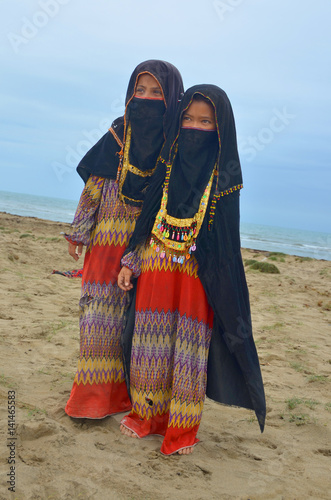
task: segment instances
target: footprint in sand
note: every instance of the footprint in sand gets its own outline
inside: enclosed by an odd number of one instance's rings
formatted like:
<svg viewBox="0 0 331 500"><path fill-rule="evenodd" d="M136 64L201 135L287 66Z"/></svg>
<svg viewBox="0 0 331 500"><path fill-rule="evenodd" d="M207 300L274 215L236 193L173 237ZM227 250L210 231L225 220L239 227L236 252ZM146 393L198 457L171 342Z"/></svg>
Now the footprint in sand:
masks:
<svg viewBox="0 0 331 500"><path fill-rule="evenodd" d="M59 430L55 423L42 421L43 422L30 422L19 426L17 432L18 436L20 437L22 441L33 441L46 436L51 436L58 433Z"/></svg>
<svg viewBox="0 0 331 500"><path fill-rule="evenodd" d="M322 454L322 455L327 457L331 457L331 449L319 449L314 452L317 454Z"/></svg>

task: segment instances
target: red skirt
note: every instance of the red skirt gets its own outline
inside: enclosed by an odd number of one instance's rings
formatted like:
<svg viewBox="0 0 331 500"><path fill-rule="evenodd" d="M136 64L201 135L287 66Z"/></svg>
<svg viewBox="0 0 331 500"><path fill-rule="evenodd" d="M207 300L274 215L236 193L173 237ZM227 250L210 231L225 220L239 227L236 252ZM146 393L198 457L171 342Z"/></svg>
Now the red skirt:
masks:
<svg viewBox="0 0 331 500"><path fill-rule="evenodd" d="M213 311L209 305L202 285L197 275L197 261L192 257L182 265L163 259L149 246L142 253L142 270L137 286L136 311L131 360L131 387L132 409L130 414L122 419L122 424L140 437L155 434L164 436L161 452L168 455L198 443L197 434L201 419L206 388L208 355L213 323Z"/></svg>

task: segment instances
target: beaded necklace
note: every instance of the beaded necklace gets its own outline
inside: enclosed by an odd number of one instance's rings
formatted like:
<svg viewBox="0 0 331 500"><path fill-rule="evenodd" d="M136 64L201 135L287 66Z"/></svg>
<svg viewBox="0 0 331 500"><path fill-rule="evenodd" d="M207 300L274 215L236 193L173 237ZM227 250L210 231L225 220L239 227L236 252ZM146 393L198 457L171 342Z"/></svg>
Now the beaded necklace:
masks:
<svg viewBox="0 0 331 500"><path fill-rule="evenodd" d="M152 176L155 170L156 166L152 169L143 171L139 169L130 163L129 158L129 154L131 142L131 124L129 124L127 129L126 140L124 149L123 160L120 164L118 172L119 180L119 199L124 202L126 198L130 200L139 203L144 201L142 200L133 200L124 195L122 192L123 185L127 175L129 171L130 172L141 177L148 177Z"/></svg>
<svg viewBox="0 0 331 500"><path fill-rule="evenodd" d="M162 198L161 205L153 226L150 242L151 247L156 249L156 252L160 252L160 257L182 264L191 257L192 252L196 251L196 240L206 213L212 185L215 173L216 165L213 171L201 198L198 210L192 218L181 219L170 216L167 212L169 182L174 158L172 163L167 165ZM176 156L176 151L174 157Z"/></svg>

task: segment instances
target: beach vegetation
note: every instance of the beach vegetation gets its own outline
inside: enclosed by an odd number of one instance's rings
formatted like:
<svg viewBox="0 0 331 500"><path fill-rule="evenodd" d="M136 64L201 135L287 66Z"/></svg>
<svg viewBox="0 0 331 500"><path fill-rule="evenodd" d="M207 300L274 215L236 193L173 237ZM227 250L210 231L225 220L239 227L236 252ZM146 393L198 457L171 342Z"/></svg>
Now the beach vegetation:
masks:
<svg viewBox="0 0 331 500"><path fill-rule="evenodd" d="M59 237L49 237L41 236L36 239L38 240L36 241L41 240L49 242L63 242L63 238Z"/></svg>
<svg viewBox="0 0 331 500"><path fill-rule="evenodd" d="M50 375L51 375L50 371L48 371L43 368L38 370L37 369L37 373L41 374Z"/></svg>
<svg viewBox="0 0 331 500"><path fill-rule="evenodd" d="M273 264L266 262L256 262L249 266L250 269L257 270L263 273L276 274L280 274L280 272L278 268Z"/></svg>
<svg viewBox="0 0 331 500"><path fill-rule="evenodd" d="M281 322L278 322L274 323L274 324L263 327L264 330L277 330L283 328L285 325L285 323Z"/></svg>
<svg viewBox="0 0 331 500"><path fill-rule="evenodd" d="M281 252L270 252L268 256L268 259L274 261L285 262L285 260L286 254Z"/></svg>
<svg viewBox="0 0 331 500"><path fill-rule="evenodd" d="M285 259L282 257L270 256L272 257L268 257L270 261L271 260L274 261L285 262Z"/></svg>
<svg viewBox="0 0 331 500"><path fill-rule="evenodd" d="M331 402L329 402L325 404L325 409L329 411L331 411Z"/></svg>
<svg viewBox="0 0 331 500"><path fill-rule="evenodd" d="M26 233L22 233L21 235L20 233L20 238L26 238L30 237L34 239L35 238L33 234Z"/></svg>
<svg viewBox="0 0 331 500"><path fill-rule="evenodd" d="M309 383L316 382L320 382L324 383L324 382L328 381L328 376L312 374L308 377L308 381Z"/></svg>
<svg viewBox="0 0 331 500"><path fill-rule="evenodd" d="M246 259L245 262L245 266L249 266L257 262L255 259Z"/></svg>
<svg viewBox="0 0 331 500"><path fill-rule="evenodd" d="M263 290L260 294L264 296L272 298L272 297L276 297L277 294L274 292L269 291L271 290Z"/></svg>
<svg viewBox="0 0 331 500"><path fill-rule="evenodd" d="M295 259L295 261L302 262L310 261L314 260L314 259L310 257L296 256Z"/></svg>
<svg viewBox="0 0 331 500"><path fill-rule="evenodd" d="M16 388L16 384L10 380L11 379L3 374L0 374L0 385L2 385L11 389L15 389Z"/></svg>
<svg viewBox="0 0 331 500"><path fill-rule="evenodd" d="M257 422L257 419L255 415L253 415L245 419L248 423L252 423Z"/></svg>
<svg viewBox="0 0 331 500"><path fill-rule="evenodd" d="M302 414L291 414L289 418L289 422L294 423L298 426L304 425L310 423L311 421L309 415L304 413L300 413Z"/></svg>
<svg viewBox="0 0 331 500"><path fill-rule="evenodd" d="M3 234L8 234L17 233L21 232L17 229L13 229L2 227L0 227L0 231L1 230Z"/></svg>
<svg viewBox="0 0 331 500"><path fill-rule="evenodd" d="M320 404L318 401L309 399L308 400L304 400L304 405L308 407L309 409L314 410L316 406Z"/></svg>
<svg viewBox="0 0 331 500"><path fill-rule="evenodd" d="M36 415L43 415L41 414L47 415L47 411L44 409L39 408L35 406L32 406L28 404L24 404L20 407L23 409L28 410L28 412L27 414L28 418L34 417Z"/></svg>
<svg viewBox="0 0 331 500"><path fill-rule="evenodd" d="M303 372L304 370L304 366L299 363L295 362L291 362L293 363L290 363L291 369L292 367L295 371L299 372Z"/></svg>
<svg viewBox="0 0 331 500"><path fill-rule="evenodd" d="M290 343L286 352L291 352L295 351L296 354L300 354L303 355L307 354L307 351L300 346L291 344Z"/></svg>
<svg viewBox="0 0 331 500"><path fill-rule="evenodd" d="M267 308L268 311L273 313L277 315L282 313L280 312L282 312L280 306L278 305L273 305Z"/></svg>
<svg viewBox="0 0 331 500"><path fill-rule="evenodd" d="M288 399L285 401L289 410L292 410L301 405L303 405L307 407L312 410L314 410L316 406L320 404L318 401L309 399L305 399L295 397Z"/></svg>
<svg viewBox="0 0 331 500"><path fill-rule="evenodd" d="M50 333L47 338L47 340L49 343L58 331L63 329L70 323L67 321L61 320L61 321L48 324L46 326Z"/></svg>
<svg viewBox="0 0 331 500"><path fill-rule="evenodd" d="M295 397L286 400L287 406L289 410L293 410L294 409L301 404L302 404L303 400L299 398Z"/></svg>

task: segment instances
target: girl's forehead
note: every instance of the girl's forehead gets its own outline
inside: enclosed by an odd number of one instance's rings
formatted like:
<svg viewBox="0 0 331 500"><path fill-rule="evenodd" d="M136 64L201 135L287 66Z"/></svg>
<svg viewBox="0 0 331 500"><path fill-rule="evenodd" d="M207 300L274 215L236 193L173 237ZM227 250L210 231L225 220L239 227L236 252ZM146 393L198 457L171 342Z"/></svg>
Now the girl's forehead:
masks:
<svg viewBox="0 0 331 500"><path fill-rule="evenodd" d="M204 100L192 100L192 101L188 107L184 112L205 113L214 115L214 109L212 104L211 103Z"/></svg>
<svg viewBox="0 0 331 500"><path fill-rule="evenodd" d="M159 87L159 84L156 78L150 74L148 73L143 73L139 75L137 80L137 84L139 84L144 85L142 84L150 85L154 85Z"/></svg>

